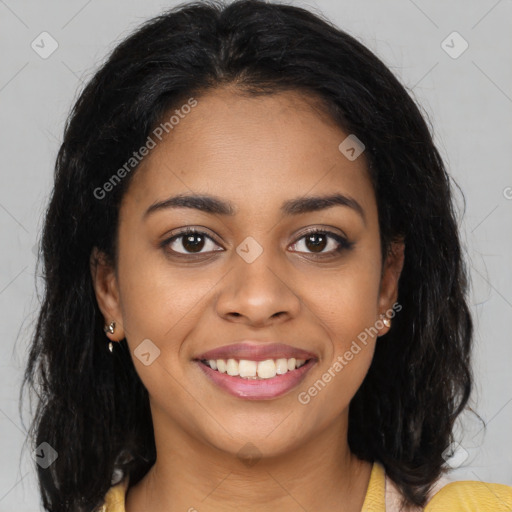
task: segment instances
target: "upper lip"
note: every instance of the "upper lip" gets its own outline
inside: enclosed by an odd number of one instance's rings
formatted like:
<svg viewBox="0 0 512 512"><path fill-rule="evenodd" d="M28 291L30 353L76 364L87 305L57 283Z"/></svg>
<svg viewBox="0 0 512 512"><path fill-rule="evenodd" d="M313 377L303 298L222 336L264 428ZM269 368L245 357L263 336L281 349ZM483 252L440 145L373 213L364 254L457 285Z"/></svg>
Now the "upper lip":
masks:
<svg viewBox="0 0 512 512"><path fill-rule="evenodd" d="M243 342L226 345L213 349L199 355L194 359L201 360L234 359L243 359L257 361L262 361L268 359L291 358L308 360L312 358L317 359L313 353L282 343L257 342L251 341L245 341Z"/></svg>

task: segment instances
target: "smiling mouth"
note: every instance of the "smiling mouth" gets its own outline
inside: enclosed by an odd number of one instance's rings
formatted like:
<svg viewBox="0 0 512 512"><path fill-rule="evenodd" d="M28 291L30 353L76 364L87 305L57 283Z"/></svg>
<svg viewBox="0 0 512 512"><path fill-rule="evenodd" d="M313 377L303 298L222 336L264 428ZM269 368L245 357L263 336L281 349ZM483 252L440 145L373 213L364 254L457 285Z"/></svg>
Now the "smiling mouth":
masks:
<svg viewBox="0 0 512 512"><path fill-rule="evenodd" d="M200 363L219 373L242 379L257 380L265 380L290 373L297 370L309 362L312 359L280 358L276 359L269 359L261 361L257 361L242 359L212 359L208 360L204 359L199 360Z"/></svg>

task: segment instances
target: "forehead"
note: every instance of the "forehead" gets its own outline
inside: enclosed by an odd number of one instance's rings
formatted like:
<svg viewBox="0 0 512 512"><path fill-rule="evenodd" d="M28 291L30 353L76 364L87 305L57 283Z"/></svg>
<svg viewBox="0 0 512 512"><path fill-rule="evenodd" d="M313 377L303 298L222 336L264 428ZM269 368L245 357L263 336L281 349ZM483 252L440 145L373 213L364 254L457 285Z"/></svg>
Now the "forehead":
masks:
<svg viewBox="0 0 512 512"><path fill-rule="evenodd" d="M296 197L302 195L339 192L358 197L358 201L371 208L373 193L364 155L351 161L339 150L339 146L349 135L319 108L315 99L297 91L287 91L269 95L249 96L228 88L218 89L196 98L197 104L192 109L176 107L164 117L163 123L174 114L172 129L159 140L153 136L155 144L138 168L126 195L125 202L135 203L141 207L175 193L204 193L224 197L246 209L260 210L282 202L284 196Z"/></svg>

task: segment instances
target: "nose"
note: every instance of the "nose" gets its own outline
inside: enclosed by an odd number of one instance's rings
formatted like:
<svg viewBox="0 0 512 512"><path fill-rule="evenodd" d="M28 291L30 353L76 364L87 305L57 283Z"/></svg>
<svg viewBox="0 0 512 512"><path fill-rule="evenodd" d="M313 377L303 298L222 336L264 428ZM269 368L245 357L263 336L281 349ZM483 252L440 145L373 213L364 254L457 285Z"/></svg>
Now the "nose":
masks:
<svg viewBox="0 0 512 512"><path fill-rule="evenodd" d="M231 270L223 281L224 285L217 299L216 307L218 315L225 319L254 326L263 326L289 320L296 317L300 313L301 302L294 290L281 265L271 265L269 252L264 251L252 264L245 261L237 255L234 255L234 263Z"/></svg>

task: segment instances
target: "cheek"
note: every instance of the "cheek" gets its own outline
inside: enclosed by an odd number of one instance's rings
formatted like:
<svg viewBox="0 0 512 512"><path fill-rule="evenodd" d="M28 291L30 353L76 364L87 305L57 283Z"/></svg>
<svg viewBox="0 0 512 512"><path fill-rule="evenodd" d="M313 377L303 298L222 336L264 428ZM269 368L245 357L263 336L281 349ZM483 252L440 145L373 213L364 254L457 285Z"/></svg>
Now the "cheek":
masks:
<svg viewBox="0 0 512 512"><path fill-rule="evenodd" d="M380 278L380 264L378 258L373 258L360 252L354 255L346 266L339 269L334 273L321 279L323 285L316 288L316 293L308 292L310 302L315 305L315 312L320 319L328 334L337 353L343 352L349 348L353 340L373 326L379 317L378 305Z"/></svg>
<svg viewBox="0 0 512 512"><path fill-rule="evenodd" d="M310 304L315 304L315 313L320 320L329 343L329 349L324 352L324 360L320 362L317 379L312 388L305 390L304 400L313 399L317 402L314 407L326 407L335 403L332 414L347 407L366 375L373 357L377 336L376 322L379 318L378 303L380 279L380 259L377 245L373 244L371 248L366 247L353 255L346 263L331 275L321 279L322 286L316 288L315 294L309 293Z"/></svg>
<svg viewBox="0 0 512 512"><path fill-rule="evenodd" d="M163 253L153 248L146 248L135 240L131 241L127 239L118 265L121 301L128 343L132 337L132 343L145 338L152 338L158 346L167 348L173 339L180 340L180 332L186 332L194 318L194 310L198 310L215 283L214 276L197 270L181 268L168 262Z"/></svg>
<svg viewBox="0 0 512 512"><path fill-rule="evenodd" d="M377 339L374 326L378 317L377 306L379 274L370 268L366 268L367 273L348 268L336 279L330 279L322 294L316 298L317 312L329 342L324 355L324 359L320 361L316 376L309 388L301 388L298 395L299 403L311 407L310 412L327 423L348 407L351 400L363 381L371 364Z"/></svg>
<svg viewBox="0 0 512 512"><path fill-rule="evenodd" d="M119 287L126 338L136 370L151 397L158 403L179 403L184 394L181 383L185 380L187 367L180 358L182 344L186 343L188 334L193 331L209 291L214 287L215 281L211 275L208 279L205 274L171 266L163 255L159 255L155 249L145 250L140 242L125 240L122 255L118 262ZM173 406L173 410L184 408L186 403L182 403L182 408Z"/></svg>

